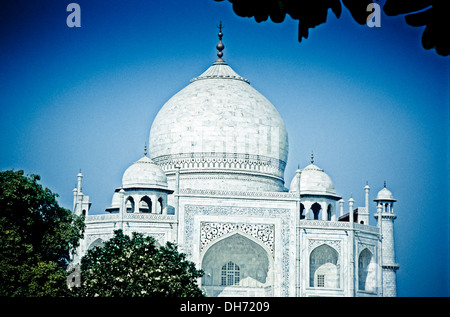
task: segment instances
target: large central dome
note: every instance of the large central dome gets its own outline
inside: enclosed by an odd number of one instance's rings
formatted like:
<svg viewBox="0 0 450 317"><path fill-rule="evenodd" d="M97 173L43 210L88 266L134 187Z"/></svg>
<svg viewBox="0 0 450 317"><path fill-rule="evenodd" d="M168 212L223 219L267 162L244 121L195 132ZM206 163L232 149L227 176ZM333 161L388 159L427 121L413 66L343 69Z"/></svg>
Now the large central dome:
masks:
<svg viewBox="0 0 450 317"><path fill-rule="evenodd" d="M172 97L162 108L157 115L151 127L149 142L150 157L168 174L169 183L177 165L180 167L181 187L196 189L257 190L270 191L284 190L284 173L288 152L288 139L284 122L275 107L261 94L250 85L248 80L241 77L219 57L215 63L197 78L192 79L190 84Z"/></svg>

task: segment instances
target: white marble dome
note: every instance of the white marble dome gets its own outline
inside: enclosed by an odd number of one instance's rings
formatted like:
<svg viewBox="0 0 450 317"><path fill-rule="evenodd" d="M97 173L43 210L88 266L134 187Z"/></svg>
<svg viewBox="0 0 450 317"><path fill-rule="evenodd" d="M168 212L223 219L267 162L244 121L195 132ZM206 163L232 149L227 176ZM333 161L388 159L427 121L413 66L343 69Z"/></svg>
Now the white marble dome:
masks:
<svg viewBox="0 0 450 317"><path fill-rule="evenodd" d="M301 170L300 183L300 191L301 195L315 195L332 197L338 199L340 198L336 193L333 182L329 176L321 169L312 163ZM298 178L296 174L293 179L290 185L290 192L298 193Z"/></svg>
<svg viewBox="0 0 450 317"><path fill-rule="evenodd" d="M167 178L163 170L148 157L146 155L140 159L127 168L123 175L122 180L122 186L124 189L131 188L168 188Z"/></svg>
<svg viewBox="0 0 450 317"><path fill-rule="evenodd" d="M192 187L213 189L224 186L221 182L211 182L210 179L223 180L228 178L227 184L237 190L284 190L284 171L288 154L288 138L284 122L276 108L261 94L250 85L248 81L240 76L220 58L199 77L192 79L190 84L172 97L162 108L157 115L152 125L149 140L150 157L167 172L173 171L176 165L181 166L181 172L189 170L204 173L216 173L216 176L205 177L197 184L183 183ZM230 173L235 174L233 179L241 178L246 181L247 185L230 182Z"/></svg>
<svg viewBox="0 0 450 317"><path fill-rule="evenodd" d="M396 201L393 196L392 192L385 187L379 191L375 200L373 201L391 201L395 202Z"/></svg>

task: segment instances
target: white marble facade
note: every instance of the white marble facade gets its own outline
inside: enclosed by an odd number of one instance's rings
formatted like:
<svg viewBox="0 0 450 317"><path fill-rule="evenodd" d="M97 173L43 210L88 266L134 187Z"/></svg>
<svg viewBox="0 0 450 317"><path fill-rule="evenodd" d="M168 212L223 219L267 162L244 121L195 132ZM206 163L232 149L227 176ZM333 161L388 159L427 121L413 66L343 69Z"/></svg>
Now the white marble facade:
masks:
<svg viewBox="0 0 450 317"><path fill-rule="evenodd" d="M148 152L125 171L121 184L113 194L112 202L104 214L91 215L89 198L82 193L81 186L82 175L78 174L78 187L74 189L74 213L87 215L85 237L73 261L78 262L88 249L100 245L112 236L114 229L123 229L125 233L138 232L154 236L160 245L168 241L176 242L181 250L206 273L198 282L207 296L396 296L394 237L393 194L383 187L371 209L369 202L369 187L365 186L366 198L364 206L356 208L352 199L348 201L347 213L343 210L344 202L336 192L331 178L311 160L311 164L291 175L286 183L291 185L289 189L285 188L284 172L288 153L288 136L283 120L274 106L219 57L214 64L173 97L161 108L152 125L149 140ZM369 226L370 209L379 223L375 226Z"/></svg>

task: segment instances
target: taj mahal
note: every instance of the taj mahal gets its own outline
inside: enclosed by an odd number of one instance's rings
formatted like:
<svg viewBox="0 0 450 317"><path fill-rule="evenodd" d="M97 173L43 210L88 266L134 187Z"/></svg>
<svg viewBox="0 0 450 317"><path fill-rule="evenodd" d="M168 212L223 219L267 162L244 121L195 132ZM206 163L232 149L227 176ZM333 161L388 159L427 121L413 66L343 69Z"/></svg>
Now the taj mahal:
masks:
<svg viewBox="0 0 450 317"><path fill-rule="evenodd" d="M181 251L205 273L198 283L206 296L307 297L331 296L366 297L397 296L396 283L396 272L399 267L395 260L394 227L394 198L391 191L381 185L375 198L371 201L369 185L360 186L365 195L364 206L358 207L352 197L346 203L335 189L332 179L317 165L312 154L309 165L298 168L294 175L284 175L288 154L288 135L283 119L273 104L251 86L249 81L236 73L223 59L222 31L220 29L217 58L210 67L167 101L160 109L151 126L148 145L143 156L126 169L112 196L112 201L102 214L90 214L91 201L82 191L82 173L77 174L78 182L74 191L73 213L85 216L86 227L83 239L72 260L75 265L87 251L112 237L114 230L121 229L127 234L138 232L154 237L160 246L169 241L176 243ZM369 225L369 217L376 218L376 225Z"/></svg>

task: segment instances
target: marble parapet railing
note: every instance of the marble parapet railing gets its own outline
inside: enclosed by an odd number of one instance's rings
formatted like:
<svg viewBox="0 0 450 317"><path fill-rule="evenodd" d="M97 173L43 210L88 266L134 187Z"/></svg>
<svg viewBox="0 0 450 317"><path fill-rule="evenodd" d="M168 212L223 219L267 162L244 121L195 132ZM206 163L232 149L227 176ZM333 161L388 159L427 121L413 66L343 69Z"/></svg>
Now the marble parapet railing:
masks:
<svg viewBox="0 0 450 317"><path fill-rule="evenodd" d="M261 199L261 198L270 199L283 199L294 200L298 199L298 195L294 193L286 192L274 192L252 191L243 191L221 190L212 190L184 189L180 189L180 196L204 196L237 197L241 197Z"/></svg>
<svg viewBox="0 0 450 317"><path fill-rule="evenodd" d="M299 228L304 229L309 229L307 228L315 229L313 228L323 229L348 230L352 229L356 231L366 232L376 234L381 233L378 227L355 223L336 221L314 220L308 220L302 219L304 220L300 220Z"/></svg>
<svg viewBox="0 0 450 317"><path fill-rule="evenodd" d="M172 223L176 222L176 216L174 215L157 214L147 213L127 213L123 215L123 221L130 221L151 222L168 223ZM114 222L122 220L120 213L114 213L112 214L92 215L88 215L85 222L87 223L108 222L112 221Z"/></svg>

